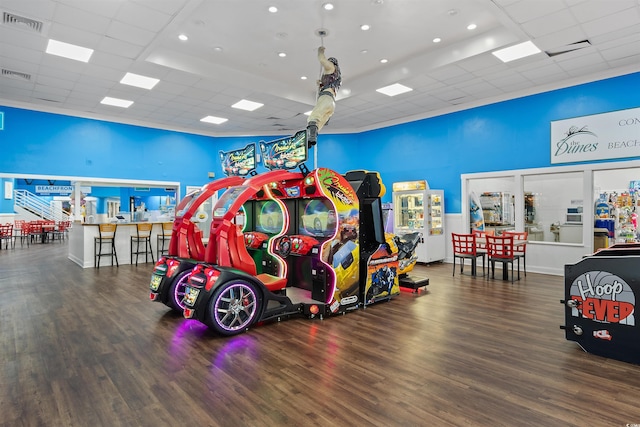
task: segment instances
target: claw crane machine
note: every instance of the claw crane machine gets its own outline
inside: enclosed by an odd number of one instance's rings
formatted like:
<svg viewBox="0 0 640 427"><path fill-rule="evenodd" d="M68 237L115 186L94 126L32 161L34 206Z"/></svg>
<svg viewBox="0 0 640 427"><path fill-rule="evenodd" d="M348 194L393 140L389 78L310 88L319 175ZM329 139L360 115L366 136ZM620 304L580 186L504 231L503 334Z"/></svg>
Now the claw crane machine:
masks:
<svg viewBox="0 0 640 427"><path fill-rule="evenodd" d="M446 251L446 245L444 229L444 190L431 190L426 180L414 181L393 183L394 231L395 235L402 235L417 232L421 233L421 239L415 251L419 262L427 263L444 260Z"/></svg>

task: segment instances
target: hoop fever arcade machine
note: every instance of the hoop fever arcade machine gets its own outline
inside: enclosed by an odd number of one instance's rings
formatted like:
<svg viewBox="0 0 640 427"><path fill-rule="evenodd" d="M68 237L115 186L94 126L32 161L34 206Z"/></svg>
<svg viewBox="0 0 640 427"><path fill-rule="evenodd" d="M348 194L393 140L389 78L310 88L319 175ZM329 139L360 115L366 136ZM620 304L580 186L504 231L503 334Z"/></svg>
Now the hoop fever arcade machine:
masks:
<svg viewBox="0 0 640 427"><path fill-rule="evenodd" d="M566 339L578 343L586 352L631 363L640 364L640 330L635 321L636 296L640 294L640 276L637 271L640 260L640 249L637 244L618 244L608 248L602 249L574 264L565 266L565 299L561 301L565 306L565 325L560 327L565 330Z"/></svg>

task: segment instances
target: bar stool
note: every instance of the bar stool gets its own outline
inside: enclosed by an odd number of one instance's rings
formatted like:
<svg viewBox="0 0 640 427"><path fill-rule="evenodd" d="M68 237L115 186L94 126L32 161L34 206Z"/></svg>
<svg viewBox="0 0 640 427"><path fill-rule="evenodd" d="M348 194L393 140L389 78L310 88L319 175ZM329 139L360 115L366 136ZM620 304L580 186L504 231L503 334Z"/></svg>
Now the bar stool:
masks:
<svg viewBox="0 0 640 427"><path fill-rule="evenodd" d="M148 262L148 254L151 254L151 258L152 262L156 262L154 260L151 243L151 237L152 223L140 223L136 225L136 235L131 236L130 244L131 250L131 264L133 264L133 255L136 254L136 267L138 264L138 258L140 254L145 254L145 262ZM140 245L144 245L141 251ZM133 249L135 244L135 250Z"/></svg>
<svg viewBox="0 0 640 427"><path fill-rule="evenodd" d="M162 233L157 235L157 250L158 258L164 254L168 253L168 246L165 250L165 246L170 240L172 235L173 223L171 222L162 223Z"/></svg>
<svg viewBox="0 0 640 427"><path fill-rule="evenodd" d="M94 249L95 259L94 264L96 268L100 268L100 258L106 256L111 256L111 265L113 265L114 257L115 257L116 266L119 266L117 256L115 245L116 224L100 224L98 228L99 232L99 236L94 238Z"/></svg>

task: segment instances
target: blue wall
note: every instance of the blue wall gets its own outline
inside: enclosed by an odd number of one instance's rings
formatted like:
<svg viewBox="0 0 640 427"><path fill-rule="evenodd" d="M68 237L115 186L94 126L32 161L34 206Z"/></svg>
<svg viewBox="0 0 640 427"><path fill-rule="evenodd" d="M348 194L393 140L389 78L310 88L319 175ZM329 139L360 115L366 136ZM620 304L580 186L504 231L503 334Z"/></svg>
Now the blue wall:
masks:
<svg viewBox="0 0 640 427"><path fill-rule="evenodd" d="M343 135L321 134L318 147L318 164L342 172L355 169L378 170L389 190L383 201L391 201L391 183L399 181L426 179L432 188L445 189L445 208L447 213L459 213L461 206L461 174L477 172L546 167L550 166L550 121L617 110L640 107L640 72L628 75L515 99L409 123L361 133ZM0 173L15 173L150 180L179 181L184 185L200 185L208 180L207 173L212 170L218 178L223 176L217 151L242 148L249 143L274 139L278 137L209 137L6 107L0 107L5 113L5 130L0 132L3 154L0 158ZM312 156L308 162L310 169L313 164ZM336 114L341 114L338 102ZM332 131L329 125L324 132Z"/></svg>

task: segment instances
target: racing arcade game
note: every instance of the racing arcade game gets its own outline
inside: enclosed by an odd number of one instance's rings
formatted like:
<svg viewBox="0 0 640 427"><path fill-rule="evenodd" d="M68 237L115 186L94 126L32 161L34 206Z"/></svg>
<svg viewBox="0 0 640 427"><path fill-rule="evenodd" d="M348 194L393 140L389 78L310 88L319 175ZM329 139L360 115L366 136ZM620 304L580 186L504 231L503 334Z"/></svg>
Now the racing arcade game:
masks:
<svg viewBox="0 0 640 427"><path fill-rule="evenodd" d="M344 175L357 194L360 204L359 210L360 218L359 236L360 254L360 276L365 279L360 285L360 298L365 306L384 299L388 299L399 293L398 268L398 249L392 237L385 236L382 211L381 198L386 191L378 172L350 171ZM344 234L349 235L350 231L345 228Z"/></svg>

